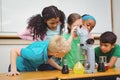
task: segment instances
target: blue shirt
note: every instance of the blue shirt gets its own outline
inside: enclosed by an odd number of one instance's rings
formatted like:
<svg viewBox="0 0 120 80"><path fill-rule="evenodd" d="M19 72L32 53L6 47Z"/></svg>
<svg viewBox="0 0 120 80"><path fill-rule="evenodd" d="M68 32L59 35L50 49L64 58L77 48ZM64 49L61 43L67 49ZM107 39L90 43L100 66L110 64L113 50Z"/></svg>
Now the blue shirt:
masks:
<svg viewBox="0 0 120 80"><path fill-rule="evenodd" d="M47 49L48 47L49 41L48 40L44 41L38 41L33 43L26 47L21 49L20 55L17 59L16 65L17 63L17 68L20 72L27 71L36 71L36 68L41 64L45 63L48 59Z"/></svg>

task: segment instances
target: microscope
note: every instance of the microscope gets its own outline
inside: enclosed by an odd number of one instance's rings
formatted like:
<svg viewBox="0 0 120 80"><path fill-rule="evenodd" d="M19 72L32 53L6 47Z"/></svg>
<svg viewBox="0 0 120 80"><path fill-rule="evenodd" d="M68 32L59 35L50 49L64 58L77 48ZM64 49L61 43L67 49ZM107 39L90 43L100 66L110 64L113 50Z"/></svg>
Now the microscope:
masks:
<svg viewBox="0 0 120 80"><path fill-rule="evenodd" d="M78 27L77 29L77 33L79 37L80 35L80 45L79 43L81 50L82 48L82 54L86 56L86 57L85 61L89 63L86 65L85 63L83 64L85 69L85 72L88 73L95 73L96 72L95 67L95 54L93 46L92 46L94 42L94 39L90 39L89 37L89 33L87 29L88 28L80 27L82 28ZM86 67L87 65L87 69Z"/></svg>

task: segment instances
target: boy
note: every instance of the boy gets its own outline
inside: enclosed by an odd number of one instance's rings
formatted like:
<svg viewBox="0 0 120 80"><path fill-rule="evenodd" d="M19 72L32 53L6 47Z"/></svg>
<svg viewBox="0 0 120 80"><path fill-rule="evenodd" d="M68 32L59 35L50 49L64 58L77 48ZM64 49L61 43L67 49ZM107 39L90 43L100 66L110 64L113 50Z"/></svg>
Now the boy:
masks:
<svg viewBox="0 0 120 80"><path fill-rule="evenodd" d="M115 63L116 63L118 57L120 57L120 46L116 44L115 45L117 38L117 37L113 32L107 31L108 32L103 32L105 33L101 34L100 39L100 47L96 47L95 50L95 59L98 64L99 60L99 56L106 56L107 58L107 64L108 68L112 68L115 67Z"/></svg>
<svg viewBox="0 0 120 80"><path fill-rule="evenodd" d="M14 76L21 73L18 72L31 71L36 71L36 70L40 64L42 64L46 62L47 62L51 65L58 69L61 69L61 67L55 63L55 61L50 57L53 56L60 58L64 56L67 52L69 52L71 44L70 45L69 41L66 41L62 36L58 35L54 36L50 39L50 42L49 40L43 41L39 41L35 42L24 48L20 49L12 49L10 53L11 53L10 56L10 61L11 65L10 68L10 72L6 75L10 76Z"/></svg>

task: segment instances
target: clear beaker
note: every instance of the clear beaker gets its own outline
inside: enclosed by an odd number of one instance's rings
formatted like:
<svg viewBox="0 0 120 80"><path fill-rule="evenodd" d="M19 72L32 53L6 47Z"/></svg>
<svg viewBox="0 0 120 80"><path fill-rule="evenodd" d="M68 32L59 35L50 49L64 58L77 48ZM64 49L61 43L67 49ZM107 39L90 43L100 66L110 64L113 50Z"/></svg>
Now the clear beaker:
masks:
<svg viewBox="0 0 120 80"><path fill-rule="evenodd" d="M89 61L85 60L80 60L80 61L84 67L85 70L88 70L90 68L90 64Z"/></svg>
<svg viewBox="0 0 120 80"><path fill-rule="evenodd" d="M105 67L105 70L108 70L109 66L108 68L107 61L107 56L100 56L100 57L104 63Z"/></svg>
<svg viewBox="0 0 120 80"><path fill-rule="evenodd" d="M106 65L107 61L106 56L99 56L99 60L98 67L98 72L105 72L106 70L105 63Z"/></svg>
<svg viewBox="0 0 120 80"><path fill-rule="evenodd" d="M107 57L105 56L99 56L99 62L107 63Z"/></svg>

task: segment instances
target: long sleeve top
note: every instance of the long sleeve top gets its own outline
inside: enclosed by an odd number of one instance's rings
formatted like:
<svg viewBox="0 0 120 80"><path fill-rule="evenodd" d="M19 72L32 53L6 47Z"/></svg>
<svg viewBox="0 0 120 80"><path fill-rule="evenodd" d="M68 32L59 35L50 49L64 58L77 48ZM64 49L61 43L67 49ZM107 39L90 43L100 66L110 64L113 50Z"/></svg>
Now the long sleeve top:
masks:
<svg viewBox="0 0 120 80"><path fill-rule="evenodd" d="M32 30L28 29L26 29L23 31L18 33L18 35L21 39L26 40L35 41L41 41L40 37L37 37L33 40L33 35L34 35ZM56 30L53 31L48 28L47 29L47 36L45 33L44 37L45 36L43 40L49 39L54 35L58 35L60 32L60 25L58 25Z"/></svg>

